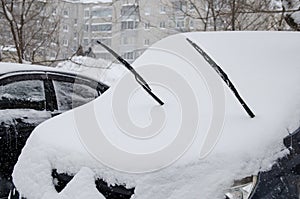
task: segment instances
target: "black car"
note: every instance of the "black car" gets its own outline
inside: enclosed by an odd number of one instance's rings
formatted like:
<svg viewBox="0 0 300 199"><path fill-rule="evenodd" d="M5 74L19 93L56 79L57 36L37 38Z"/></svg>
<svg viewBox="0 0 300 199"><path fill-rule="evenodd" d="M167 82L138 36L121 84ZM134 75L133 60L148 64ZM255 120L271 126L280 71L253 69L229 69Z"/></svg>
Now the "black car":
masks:
<svg viewBox="0 0 300 199"><path fill-rule="evenodd" d="M14 186L12 182L11 176L15 164L27 139L35 127L44 121L66 111L84 104L98 97L110 87L93 79L73 73L47 67L27 65L11 64L0 63L0 67L0 198L6 198Z"/></svg>
<svg viewBox="0 0 300 199"><path fill-rule="evenodd" d="M300 127L288 136L284 138L283 142L285 147L289 150L289 154L277 160L270 170L259 172L256 176L252 176L244 178L245 179L235 181L235 182L231 190L228 191L225 196L226 199L300 199Z"/></svg>

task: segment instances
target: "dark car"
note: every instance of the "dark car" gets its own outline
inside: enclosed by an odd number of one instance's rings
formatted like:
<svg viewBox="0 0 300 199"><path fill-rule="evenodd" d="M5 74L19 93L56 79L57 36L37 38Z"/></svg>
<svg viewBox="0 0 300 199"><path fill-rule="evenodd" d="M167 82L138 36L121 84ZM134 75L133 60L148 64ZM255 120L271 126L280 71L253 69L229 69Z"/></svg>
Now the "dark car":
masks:
<svg viewBox="0 0 300 199"><path fill-rule="evenodd" d="M225 195L226 199L288 199L300 199L300 127L288 136L284 138L283 142L285 146L289 151L289 154L277 160L270 170L266 171L259 172L256 176L251 176L235 182L232 189Z"/></svg>
<svg viewBox="0 0 300 199"><path fill-rule="evenodd" d="M44 121L66 111L84 104L98 97L110 87L93 79L73 73L48 67L27 65L11 64L0 63L0 68L0 198L6 198L13 187L11 176L15 164L27 139L35 127Z"/></svg>

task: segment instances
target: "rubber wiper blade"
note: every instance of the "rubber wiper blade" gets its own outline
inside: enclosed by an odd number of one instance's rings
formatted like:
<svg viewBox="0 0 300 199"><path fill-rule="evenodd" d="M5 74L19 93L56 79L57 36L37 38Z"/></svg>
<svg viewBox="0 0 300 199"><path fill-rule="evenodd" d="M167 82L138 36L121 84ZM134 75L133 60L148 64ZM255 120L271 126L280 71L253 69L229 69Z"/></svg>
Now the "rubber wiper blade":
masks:
<svg viewBox="0 0 300 199"><path fill-rule="evenodd" d="M164 102L152 92L152 90L145 80L142 77L130 64L113 50L98 40L97 39L97 43L107 50L110 54L111 54L121 63L133 74L136 80L149 95L154 98L154 100L160 104L160 105L164 105Z"/></svg>
<svg viewBox="0 0 300 199"><path fill-rule="evenodd" d="M242 106L250 117L254 119L255 115L251 110L246 103L239 94L237 90L227 75L219 65L198 45L194 42L192 41L188 38L186 38L190 45L192 45L197 52L202 55L202 57L207 61L205 62L209 63L212 68L216 71L226 84L231 90L234 94Z"/></svg>

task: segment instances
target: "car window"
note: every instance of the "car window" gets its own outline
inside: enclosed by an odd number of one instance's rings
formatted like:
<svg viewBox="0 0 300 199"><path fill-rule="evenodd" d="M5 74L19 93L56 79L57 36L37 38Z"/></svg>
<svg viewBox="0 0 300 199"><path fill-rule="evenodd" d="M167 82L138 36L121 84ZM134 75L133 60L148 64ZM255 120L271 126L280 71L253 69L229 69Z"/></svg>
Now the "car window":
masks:
<svg viewBox="0 0 300 199"><path fill-rule="evenodd" d="M0 109L15 109L19 108L24 109L29 109L44 110L46 102L45 97L44 87L43 80L15 80L17 81L12 81L5 84L0 85Z"/></svg>
<svg viewBox="0 0 300 199"><path fill-rule="evenodd" d="M72 109L73 108L80 106L96 98L101 94L97 91L96 86L86 84L81 81L77 83L77 80L75 83L71 81L63 81L53 80L54 89L55 89L58 106L58 109L63 111Z"/></svg>

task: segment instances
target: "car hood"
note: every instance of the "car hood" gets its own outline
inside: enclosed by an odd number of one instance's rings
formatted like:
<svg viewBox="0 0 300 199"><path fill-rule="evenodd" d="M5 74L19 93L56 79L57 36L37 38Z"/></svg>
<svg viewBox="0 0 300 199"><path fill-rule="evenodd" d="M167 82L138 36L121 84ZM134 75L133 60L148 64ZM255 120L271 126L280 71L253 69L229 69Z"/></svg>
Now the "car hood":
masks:
<svg viewBox="0 0 300 199"><path fill-rule="evenodd" d="M276 159L286 153L281 140L299 125L300 99L300 70L298 57L300 37L299 33L275 32L219 32L217 33L194 33L180 34L168 37L156 43L132 64L150 84L154 91L165 103L163 107L158 106L152 98L138 86L131 73L127 73L103 95L90 103L58 116L43 123L36 128L27 142L15 168L13 176L16 187L28 198L46 198L55 195L59 197L53 186L51 172L54 167L57 171L75 174L87 168L95 175L110 183L126 184L127 187L135 187L135 198L222 198L222 191L230 186L234 179L256 173L261 169L268 169ZM246 102L257 116L252 119L245 112L232 93L214 70L192 46L186 41L186 37L197 43L223 68Z"/></svg>

